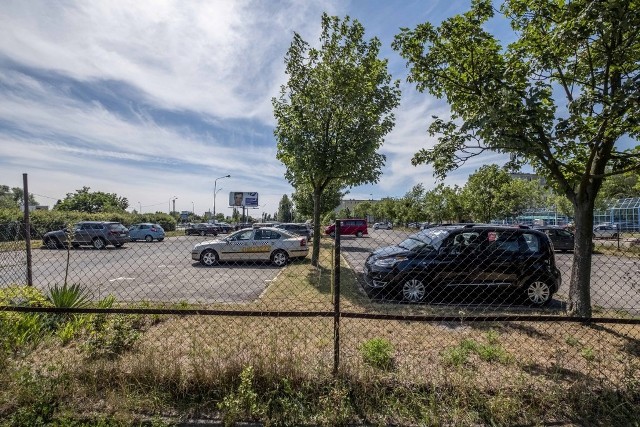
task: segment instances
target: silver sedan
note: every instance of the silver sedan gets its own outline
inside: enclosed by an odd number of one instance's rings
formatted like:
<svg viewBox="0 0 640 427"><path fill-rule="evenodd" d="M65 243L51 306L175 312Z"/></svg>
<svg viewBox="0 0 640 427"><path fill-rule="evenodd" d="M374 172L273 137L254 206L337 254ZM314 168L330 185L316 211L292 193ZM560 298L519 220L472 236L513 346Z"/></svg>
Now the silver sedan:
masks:
<svg viewBox="0 0 640 427"><path fill-rule="evenodd" d="M283 230L269 227L264 228L244 229L236 232L226 237L196 244L192 250L192 259L196 260L206 266L212 266L221 261L270 261L277 266L282 267L292 258L305 258L308 252L307 241L305 237L295 236Z"/></svg>

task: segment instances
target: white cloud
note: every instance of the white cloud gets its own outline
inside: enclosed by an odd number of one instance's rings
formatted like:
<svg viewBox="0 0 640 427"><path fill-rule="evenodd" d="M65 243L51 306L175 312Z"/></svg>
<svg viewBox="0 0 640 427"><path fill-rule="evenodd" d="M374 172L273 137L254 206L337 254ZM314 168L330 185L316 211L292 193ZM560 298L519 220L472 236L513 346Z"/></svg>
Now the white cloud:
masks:
<svg viewBox="0 0 640 427"><path fill-rule="evenodd" d="M263 121L271 121L270 97L275 94L284 70L284 55L295 30L313 33L319 29L321 12L326 5L320 1L313 2L205 1L148 1L127 1L89 2L7 1L0 4L0 25L3 29L3 36L0 40L0 54L18 63L39 69L55 71L80 80L114 80L126 83L142 91L152 102L169 109L183 109L204 112L221 118L238 117L257 117Z"/></svg>

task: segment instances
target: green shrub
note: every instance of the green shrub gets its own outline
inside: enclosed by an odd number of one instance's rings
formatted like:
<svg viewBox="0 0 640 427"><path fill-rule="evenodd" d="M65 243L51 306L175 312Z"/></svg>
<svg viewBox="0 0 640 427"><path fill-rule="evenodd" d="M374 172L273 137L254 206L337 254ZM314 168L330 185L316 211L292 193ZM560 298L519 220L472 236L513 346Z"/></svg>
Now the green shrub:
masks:
<svg viewBox="0 0 640 427"><path fill-rule="evenodd" d="M237 389L228 395L224 397L222 401L218 403L218 409L223 412L223 421L226 426L230 426L241 420L258 419L264 412L263 408L259 405L257 392L253 388L254 371L252 366L246 366L240 374L240 383Z"/></svg>
<svg viewBox="0 0 640 427"><path fill-rule="evenodd" d="M69 285L66 283L60 286L56 285L49 289L49 294L48 299L56 308L74 308L87 306L91 300L91 297L88 291L77 284L73 285Z"/></svg>
<svg viewBox="0 0 640 427"><path fill-rule="evenodd" d="M27 313L7 311L0 311L0 344L5 351L15 351L24 347L37 343L48 333L55 328L55 323L52 316L44 313ZM40 291L32 287L15 285L0 289L0 305L9 306L36 307L47 307L51 305Z"/></svg>
<svg viewBox="0 0 640 427"><path fill-rule="evenodd" d="M102 314L94 316L90 329L89 336L82 346L88 357L92 359L103 358L112 359L133 348L140 336L140 330L142 326L142 317L137 315L107 315Z"/></svg>
<svg viewBox="0 0 640 427"><path fill-rule="evenodd" d="M374 367L385 370L393 367L394 360L393 357L394 348L390 341L384 338L373 338L363 343L360 349L364 362Z"/></svg>

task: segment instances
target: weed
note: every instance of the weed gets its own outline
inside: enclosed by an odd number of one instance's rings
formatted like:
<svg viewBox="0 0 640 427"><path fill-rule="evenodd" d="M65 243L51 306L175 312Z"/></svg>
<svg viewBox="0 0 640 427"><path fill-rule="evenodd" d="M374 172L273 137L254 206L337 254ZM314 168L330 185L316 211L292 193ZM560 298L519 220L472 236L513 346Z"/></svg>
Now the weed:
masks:
<svg viewBox="0 0 640 427"><path fill-rule="evenodd" d="M73 308L86 306L90 301L91 297L88 291L77 284L73 285L68 285L66 283L60 286L56 285L49 289L49 294L48 299L56 308Z"/></svg>
<svg viewBox="0 0 640 427"><path fill-rule="evenodd" d="M360 349L364 362L376 368L384 370L392 368L394 364L394 359L393 355L394 349L390 341L384 338L373 338L363 343Z"/></svg>
<svg viewBox="0 0 640 427"><path fill-rule="evenodd" d="M571 335L570 335L566 337L565 341L568 345L572 347L576 347L581 345L579 340L573 336Z"/></svg>
<svg viewBox="0 0 640 427"><path fill-rule="evenodd" d="M582 357L586 360L590 362L595 360L596 358L596 352L590 347L583 347L580 353Z"/></svg>
<svg viewBox="0 0 640 427"><path fill-rule="evenodd" d="M223 413L223 421L225 426L229 426L241 420L254 419L259 418L264 411L258 402L258 395L253 387L254 372L252 366L247 366L242 371L240 375L240 383L237 390L226 396L219 402L218 407Z"/></svg>
<svg viewBox="0 0 640 427"><path fill-rule="evenodd" d="M140 336L139 330L141 326L139 316L123 315L114 315L106 318L99 315L94 318L93 327L88 338L82 347L90 359L104 358L113 359L126 351L131 349Z"/></svg>

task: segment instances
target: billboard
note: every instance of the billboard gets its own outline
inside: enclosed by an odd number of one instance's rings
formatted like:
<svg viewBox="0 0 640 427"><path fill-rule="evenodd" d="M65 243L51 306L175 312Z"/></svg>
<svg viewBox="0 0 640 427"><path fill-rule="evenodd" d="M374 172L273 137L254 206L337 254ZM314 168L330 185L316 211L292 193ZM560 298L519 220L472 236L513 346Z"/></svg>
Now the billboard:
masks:
<svg viewBox="0 0 640 427"><path fill-rule="evenodd" d="M229 206L233 207L236 206L254 207L258 207L258 192L229 192Z"/></svg>

